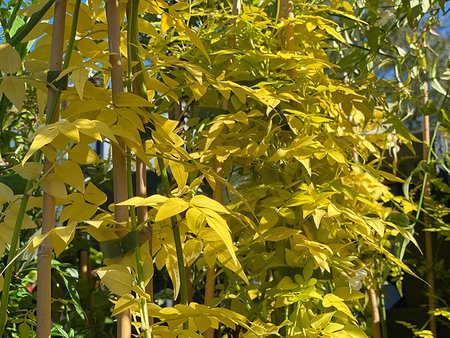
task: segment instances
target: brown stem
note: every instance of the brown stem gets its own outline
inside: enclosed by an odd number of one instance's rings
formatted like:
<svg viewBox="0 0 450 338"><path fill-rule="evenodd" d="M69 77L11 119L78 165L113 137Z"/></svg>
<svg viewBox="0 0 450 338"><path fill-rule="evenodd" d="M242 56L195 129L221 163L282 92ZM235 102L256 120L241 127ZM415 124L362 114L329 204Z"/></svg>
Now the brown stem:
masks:
<svg viewBox="0 0 450 338"><path fill-rule="evenodd" d="M39 248L37 268L38 273L37 284L37 338L46 338L50 337L51 323L51 266L52 246L50 238L46 238ZM52 40L49 71L60 71L62 67L62 63L66 6L66 0L57 0L55 3L53 28L52 29ZM43 199L42 234L50 232L55 227L55 212L56 204L55 197L44 192ZM57 106L52 112L55 97L56 99L57 93L50 86L48 90L47 107L47 114L52 113L52 117L47 123L53 123L59 119L59 110ZM52 163L44 157L44 172L48 172L52 167Z"/></svg>
<svg viewBox="0 0 450 338"><path fill-rule="evenodd" d="M430 316L430 330L435 338L437 334L436 320L434 315L435 305L435 280L433 270L433 259L432 236L432 232L428 231L425 231L425 251L427 271L427 283L429 284L428 291L428 308ZM423 130L423 160L427 162L430 143L430 120L428 115L423 115L422 132ZM425 105L428 100L428 84L425 80L421 87L423 103ZM425 184L424 199L425 200L430 197L431 189L429 180L427 175ZM424 224L425 228L430 227L430 219L426 213L424 215Z"/></svg>
<svg viewBox="0 0 450 338"><path fill-rule="evenodd" d="M380 338L382 337L381 333L380 320L380 316L378 302L378 298L375 290L371 287L368 290L369 299L372 317L372 337L375 338Z"/></svg>
<svg viewBox="0 0 450 338"><path fill-rule="evenodd" d="M207 269L206 275L205 286L205 299L204 301L206 305L213 299L214 295L215 287L215 283L216 267L215 265ZM216 180L213 195L213 199L220 203L223 203L223 186L222 182L217 179ZM223 177L224 163L222 162L217 162L215 168L216 173L219 177ZM214 337L214 329L210 327L205 333L205 338L210 338Z"/></svg>
<svg viewBox="0 0 450 338"><path fill-rule="evenodd" d="M89 278L90 271L89 270L89 254L87 250L86 249L82 249L79 254L80 264L80 269L79 267L80 273L80 278L85 281L87 281Z"/></svg>
<svg viewBox="0 0 450 338"><path fill-rule="evenodd" d="M120 25L118 5L119 6L118 0L107 0L106 5L106 9L108 30L109 52L109 58L111 65L111 83L113 102L117 94L123 93L123 83L122 66L120 44ZM114 196L114 202L118 203L127 199L128 195L126 163L126 159L123 150L125 147L123 141L119 140L118 145L112 145L112 152L113 174ZM117 337L124 338L131 337L131 316L130 311L125 311L118 315L117 330ZM119 222L128 222L128 210L126 206L119 206L115 205L115 220Z"/></svg>
<svg viewBox="0 0 450 338"><path fill-rule="evenodd" d="M138 158L136 160L136 192L137 196L142 197L147 197L147 169L145 164ZM148 217L148 211L147 207L137 207L137 214L138 224L141 224L147 221ZM151 301L154 301L154 297L153 278L148 282L145 288L146 292L150 297ZM147 228L148 233L147 234L150 255L152 255L152 230L149 225ZM149 323L151 326L154 322L153 317L149 317Z"/></svg>
<svg viewBox="0 0 450 338"><path fill-rule="evenodd" d="M295 15L294 14L294 0L280 0L280 6L279 19L293 19ZM293 52L296 50L295 41L295 31L294 22L289 22L285 30L285 42L287 50ZM290 77L294 77L295 73L295 68L294 70L295 62L294 58L288 61L289 70L288 68L288 73Z"/></svg>

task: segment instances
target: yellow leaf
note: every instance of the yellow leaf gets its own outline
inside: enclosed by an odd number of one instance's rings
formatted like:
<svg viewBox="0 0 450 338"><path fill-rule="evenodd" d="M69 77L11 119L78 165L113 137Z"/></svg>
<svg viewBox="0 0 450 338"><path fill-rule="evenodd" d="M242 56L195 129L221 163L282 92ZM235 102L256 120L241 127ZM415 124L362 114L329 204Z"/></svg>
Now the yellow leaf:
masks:
<svg viewBox="0 0 450 338"><path fill-rule="evenodd" d="M184 250L183 250L186 260L186 264L187 266L191 266L201 253L203 248L203 246L202 242L196 239L189 239L184 245Z"/></svg>
<svg viewBox="0 0 450 338"><path fill-rule="evenodd" d="M196 234L200 231L203 226L205 221L205 217L201 211L197 208L193 207L186 212L186 222L189 229L195 234Z"/></svg>
<svg viewBox="0 0 450 338"><path fill-rule="evenodd" d="M176 24L177 30L181 35L182 31L184 31L191 41L202 53L207 59L210 64L212 62L211 61L208 53L201 40L191 29L191 28L179 19L177 19Z"/></svg>
<svg viewBox="0 0 450 338"><path fill-rule="evenodd" d="M25 82L23 78L11 77L4 77L0 85L0 93L3 92L19 111L22 109L25 97L26 91L25 86Z"/></svg>
<svg viewBox="0 0 450 338"><path fill-rule="evenodd" d="M156 222L169 218L178 214L188 209L189 205L187 202L180 198L173 197L166 200L160 207L157 213L155 218L155 222Z"/></svg>
<svg viewBox="0 0 450 338"><path fill-rule="evenodd" d="M325 214L326 212L324 210L320 209L315 209L313 213L313 217L315 225L316 225L317 229L319 229L320 223L322 218Z"/></svg>
<svg viewBox="0 0 450 338"><path fill-rule="evenodd" d="M14 227L16 223L18 216L20 206L20 202L19 200L15 200L6 211L6 216L5 214L4 222L10 224ZM23 229L27 229L36 228L36 224L33 221L28 215L29 214L25 214L23 219L22 226Z"/></svg>
<svg viewBox="0 0 450 338"><path fill-rule="evenodd" d="M32 235L34 236L31 241L27 248L29 252L32 252L38 248L47 237L51 235L51 232L49 232L44 235L40 235L41 230L38 230L37 235Z"/></svg>
<svg viewBox="0 0 450 338"><path fill-rule="evenodd" d="M114 105L117 107L150 107L151 103L142 97L132 93L120 93L114 97Z"/></svg>
<svg viewBox="0 0 450 338"><path fill-rule="evenodd" d="M220 203L204 195L196 195L190 200L190 204L196 207L210 209L215 211L221 213L229 214L230 213L227 208Z"/></svg>
<svg viewBox="0 0 450 338"><path fill-rule="evenodd" d="M75 125L70 122L66 120L60 120L56 125L58 132L62 134L76 142L79 142L80 139L78 130Z"/></svg>
<svg viewBox="0 0 450 338"><path fill-rule="evenodd" d="M55 197L60 198L65 200L67 197L67 193L65 185L62 179L59 177L54 173L50 173L49 175L45 177L41 184L42 187L45 192Z"/></svg>
<svg viewBox="0 0 450 338"><path fill-rule="evenodd" d="M135 311L139 311L139 301L130 294L125 294L118 299L115 305L113 310L112 315L115 316L127 310Z"/></svg>
<svg viewBox="0 0 450 338"><path fill-rule="evenodd" d="M100 268L95 271L100 278L103 284L107 286L109 290L119 296L122 296L126 294L130 294L133 284L133 277L129 270L124 266L117 264L113 264L105 267Z"/></svg>
<svg viewBox="0 0 450 338"><path fill-rule="evenodd" d="M185 168L181 163L173 161L169 161L171 172L177 183L179 191L180 190L185 186L188 178L188 173Z"/></svg>
<svg viewBox="0 0 450 338"><path fill-rule="evenodd" d="M327 213L328 217L332 217L340 215L341 212L339 211L333 203L329 203L331 204L328 204Z"/></svg>
<svg viewBox="0 0 450 338"><path fill-rule="evenodd" d="M263 234L264 238L264 240L269 241L280 241L288 238L297 233L299 233L299 230L294 229L283 226L279 226L274 228L270 229Z"/></svg>
<svg viewBox="0 0 450 338"><path fill-rule="evenodd" d="M329 26L321 26L321 28L324 28L326 32L339 41L345 44L347 43L345 39L344 39L340 33L339 33L333 28Z"/></svg>
<svg viewBox="0 0 450 338"><path fill-rule="evenodd" d="M315 202L314 198L307 194L307 192L302 191L300 192L294 193L290 199L286 202L286 206L290 207L303 205L306 204L310 204Z"/></svg>
<svg viewBox="0 0 450 338"><path fill-rule="evenodd" d="M52 230L52 234L51 236L52 242L56 255L57 256L66 249L74 237L76 227L76 223L72 223L65 226L57 227Z"/></svg>
<svg viewBox="0 0 450 338"><path fill-rule="evenodd" d="M0 70L6 73L14 73L18 71L21 67L22 61L18 52L8 43L2 43L0 46Z"/></svg>
<svg viewBox="0 0 450 338"><path fill-rule="evenodd" d="M354 300L364 298L365 296L362 292L355 290L352 289L352 290L347 286L345 287L339 287L334 290L334 294L339 297L345 300Z"/></svg>
<svg viewBox="0 0 450 338"><path fill-rule="evenodd" d="M84 181L84 176L81 169L79 165L69 160L66 160L60 164L56 165L54 169L55 174L61 178L64 182L81 192L84 192L85 188Z"/></svg>
<svg viewBox="0 0 450 338"><path fill-rule="evenodd" d="M78 144L71 148L71 149L68 154L70 160L80 164L93 164L101 162L101 161L97 154L92 148L85 144Z"/></svg>
<svg viewBox="0 0 450 338"><path fill-rule="evenodd" d="M43 166L41 163L35 162L26 162L28 163L20 164L16 165L11 168L14 171L22 177L27 180L32 180L39 176L42 172Z"/></svg>
<svg viewBox="0 0 450 338"><path fill-rule="evenodd" d="M139 18L138 19L138 23L139 31L155 38L160 39L161 39L161 37L154 26L149 22L146 20Z"/></svg>
<svg viewBox="0 0 450 338"><path fill-rule="evenodd" d="M162 94L167 94L169 91L170 93L170 88L166 85L160 81L154 78L150 78L146 80L146 83L147 89L154 90Z"/></svg>
<svg viewBox="0 0 450 338"><path fill-rule="evenodd" d="M344 329L343 331L347 334L347 337L356 338L366 338L368 337L364 331L359 327L353 325L347 324ZM430 334L429 338L432 338L433 336L431 333Z"/></svg>
<svg viewBox="0 0 450 338"><path fill-rule="evenodd" d="M266 208L256 215L260 217L259 223L264 229L268 229L272 227L278 223L279 219L278 212L277 214L276 208ZM283 208L287 210L291 210L287 208Z"/></svg>
<svg viewBox="0 0 450 338"><path fill-rule="evenodd" d="M83 94L85 85L88 79L88 77L89 73L87 69L83 67L81 67L72 71L71 78L75 88L81 100L82 98L83 100Z"/></svg>
<svg viewBox="0 0 450 338"><path fill-rule="evenodd" d="M85 133L88 135L89 131L88 132L89 128L91 133L94 129L96 133L100 133L102 136L107 138L111 141L115 143L117 143L117 139L115 138L114 134L107 124L101 121L90 120L84 119L80 119L75 122L76 125L80 132ZM81 129L84 127L86 129Z"/></svg>
<svg viewBox="0 0 450 338"><path fill-rule="evenodd" d="M53 127L47 126L38 131L35 137L34 138L29 150L25 156L22 161L22 164L26 162L33 154L34 153L53 141L58 135L58 131Z"/></svg>
<svg viewBox="0 0 450 338"><path fill-rule="evenodd" d="M10 188L5 184L0 182L0 205L4 205L3 204L12 200L14 196L14 194L11 188Z"/></svg>
<svg viewBox="0 0 450 338"><path fill-rule="evenodd" d="M208 224L219 236L222 240L229 252L235 264L239 263L238 262L234 249L233 242L230 234L230 230L224 218L222 218L219 214L214 211L210 209L203 208L199 210L201 210L205 215Z"/></svg>
<svg viewBox="0 0 450 338"><path fill-rule="evenodd" d="M161 17L160 30L161 28L161 34L163 34L173 25L173 21L171 17L168 14L164 13Z"/></svg>
<svg viewBox="0 0 450 338"><path fill-rule="evenodd" d="M93 183L89 182L87 186L84 194L84 198L89 202L93 204L98 206L106 202L107 198L106 194L96 187Z"/></svg>
<svg viewBox="0 0 450 338"><path fill-rule="evenodd" d="M60 222L63 222L67 220L71 222L78 222L85 221L92 217L97 211L98 207L94 205L87 203L74 203L65 206L60 215Z"/></svg>
<svg viewBox="0 0 450 338"><path fill-rule="evenodd" d="M138 206L147 206L156 207L162 205L168 198L164 196L157 194L150 196L141 200L141 202L139 202L135 205Z"/></svg>
<svg viewBox="0 0 450 338"><path fill-rule="evenodd" d="M289 276L284 276L278 284L277 287L277 289L284 290L290 290L298 288L299 285L292 280Z"/></svg>
<svg viewBox="0 0 450 338"><path fill-rule="evenodd" d="M352 319L354 319L354 317L347 305L343 302L342 298L339 297L333 294L326 294L323 299L322 304L325 307L329 307L333 306L334 307L338 310L344 313Z"/></svg>

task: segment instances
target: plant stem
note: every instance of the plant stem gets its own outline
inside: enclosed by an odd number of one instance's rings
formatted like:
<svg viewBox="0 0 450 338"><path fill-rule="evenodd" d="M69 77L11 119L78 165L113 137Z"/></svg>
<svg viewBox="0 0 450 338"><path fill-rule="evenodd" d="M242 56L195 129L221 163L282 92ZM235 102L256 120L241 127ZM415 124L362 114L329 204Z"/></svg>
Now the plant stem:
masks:
<svg viewBox="0 0 450 338"><path fill-rule="evenodd" d="M8 42L10 45L14 47L22 41L28 34L39 22L49 9L55 2L55 0L49 0L39 11L33 14L25 25L20 28Z"/></svg>
<svg viewBox="0 0 450 338"><path fill-rule="evenodd" d="M38 258L37 269L38 273L37 282L39 286L37 290L37 338L46 338L50 337L51 323L51 264L52 246L50 238L46 238L38 249ZM52 41L49 71L60 71L62 66L66 4L66 0L56 0L55 4L52 37ZM55 197L43 191L43 200L42 233L44 235L51 231L55 225L55 212L56 204ZM59 118L59 109L53 105L54 100L57 99L57 94L53 88L49 87L47 105L47 113L53 116L47 123L52 123ZM52 163L48 160L44 158L44 172L52 169Z"/></svg>
<svg viewBox="0 0 450 338"><path fill-rule="evenodd" d="M382 336L384 338L388 338L388 332L386 311L385 296L383 290L380 290L380 306L379 306L381 314L381 318Z"/></svg>
<svg viewBox="0 0 450 338"><path fill-rule="evenodd" d="M20 232L24 217L25 217L26 210L30 194L29 190L31 189L32 185L32 181L28 181L25 189L25 193L21 201L21 202L16 220L12 238L10 245L7 263L7 267L10 264L15 256L19 242L20 236ZM13 270L13 264L7 268L5 273L1 301L2 306L0 306L0 337L2 337L5 329L6 323L6 317L9 300L9 293Z"/></svg>
<svg viewBox="0 0 450 338"><path fill-rule="evenodd" d="M180 303L187 305L189 300L188 299L187 281L185 268L183 251L182 246L180 233L176 218L175 216L171 217L172 229L174 238L177 257L177 263L179 271L180 279ZM158 164L160 169L163 187L166 196L170 196L171 191L168 177L166 168L164 162L163 158L158 158Z"/></svg>
<svg viewBox="0 0 450 338"><path fill-rule="evenodd" d="M435 281L433 269L433 259L432 236L432 232L426 231L424 235L425 237L425 250L427 270L427 283L429 284L428 293L428 309L430 317L430 330L435 338L436 337L437 331L436 320L434 315L435 305L435 296L434 292L435 286ZM422 152L423 159L429 163L430 131L430 121L428 115L423 115L423 122L422 126L423 136L423 154ZM431 188L427 173L424 176L424 184L423 197L428 198L431 193ZM426 104L428 100L428 82L424 81L421 88L423 104ZM424 214L424 224L425 228L430 227L430 220L427 214Z"/></svg>
<svg viewBox="0 0 450 338"><path fill-rule="evenodd" d="M109 52L109 58L111 66L111 85L113 101L117 95L123 92L123 83L122 66L120 44L120 29L121 25L119 17L118 1L114 0L106 0L106 12L108 32ZM122 151L125 147L124 142L118 138L118 145L112 145L113 180L115 209L114 214L116 222L128 222L128 210L126 206L117 206L117 203L121 202L127 199L126 160ZM121 338L126 338L131 337L131 315L129 310L123 312L118 315L117 326L117 336Z"/></svg>
<svg viewBox="0 0 450 338"><path fill-rule="evenodd" d="M139 297L139 304L141 316L141 322L142 330L146 338L151 338L150 326L148 320L148 313L147 302L144 297ZM143 290L145 290L145 279L142 265L141 256L140 245L139 242L135 250L136 264L137 276L137 280L139 287ZM131 154L129 154L127 165L128 197L131 198L133 197L133 190L132 175L131 160L132 162ZM136 211L134 207L130 207L131 227L132 231L136 231L137 227L136 216Z"/></svg>
<svg viewBox="0 0 450 338"><path fill-rule="evenodd" d="M67 69L69 65L74 45L77 30L77 26L80 9L81 4L81 0L75 0L74 13L73 11L72 19L72 23L70 35L67 50L64 58L63 69Z"/></svg>
<svg viewBox="0 0 450 338"><path fill-rule="evenodd" d="M204 303L207 305L213 299L214 295L215 287L215 283L216 267L215 265L208 268L206 273L205 288L205 299ZM222 204L223 202L223 185L220 180L216 179L215 184L213 195L213 199L218 202ZM222 162L217 162L215 166L215 171L219 177L223 177L224 163ZM210 338L214 337L214 328L209 328L205 333L205 337Z"/></svg>

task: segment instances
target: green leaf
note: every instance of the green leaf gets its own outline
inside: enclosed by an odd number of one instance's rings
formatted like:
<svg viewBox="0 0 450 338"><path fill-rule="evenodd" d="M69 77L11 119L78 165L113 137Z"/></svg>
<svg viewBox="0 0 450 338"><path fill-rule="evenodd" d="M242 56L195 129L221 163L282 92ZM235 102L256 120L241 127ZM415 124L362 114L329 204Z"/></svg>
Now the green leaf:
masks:
<svg viewBox="0 0 450 338"><path fill-rule="evenodd" d="M433 89L434 89L438 92L443 95L447 95L447 91L443 88L439 81L435 78L434 77L431 81L431 85Z"/></svg>

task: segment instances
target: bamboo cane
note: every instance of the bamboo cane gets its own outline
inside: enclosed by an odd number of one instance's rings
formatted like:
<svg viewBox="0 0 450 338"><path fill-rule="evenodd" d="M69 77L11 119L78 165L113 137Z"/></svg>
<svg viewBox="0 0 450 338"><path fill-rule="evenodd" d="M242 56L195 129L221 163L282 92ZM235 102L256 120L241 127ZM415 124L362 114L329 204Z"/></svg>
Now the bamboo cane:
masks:
<svg viewBox="0 0 450 338"><path fill-rule="evenodd" d="M38 258L37 269L38 273L37 284L37 338L46 338L50 337L51 323L51 263L52 247L50 238L46 238L39 248L37 256ZM49 71L60 71L62 66L62 61L64 37L64 33L66 9L66 0L55 0L54 19L52 33L52 41ZM55 211L56 205L54 196L44 192L43 195L43 205L42 234L46 234L54 228L55 224ZM49 87L48 91L47 108L47 123L53 123L59 119L59 110L57 105L53 110L54 99L57 94L53 88ZM44 158L44 172L48 172L51 168L52 164L48 159Z"/></svg>
<svg viewBox="0 0 450 338"><path fill-rule="evenodd" d="M205 294L204 303L206 304L210 303L214 296L215 287L216 265L207 268L205 279ZM213 199L217 201L222 204L223 202L223 183L216 179L213 195ZM232 13L234 16L238 16L240 14L241 6L241 0L233 0ZM223 177L223 162L217 162L215 167L215 171L219 177ZM213 328L209 328L203 335L207 338L213 338L215 330ZM229 108L229 101L224 99L222 107L223 109L228 110ZM231 25L235 24L237 18L233 18L229 21ZM230 46L236 44L234 40L230 39L229 42ZM231 58L230 63L234 62Z"/></svg>
<svg viewBox="0 0 450 338"><path fill-rule="evenodd" d="M109 50L109 58L111 65L111 85L113 100L119 94L123 92L123 81L122 66L120 44L120 35L119 4L118 0L106 0L106 11L108 32ZM115 204L123 201L127 199L127 182L126 159L122 149L124 149L123 141L118 140L118 145L112 145L113 180L114 192L114 200ZM125 311L118 315L117 328L117 337L124 338L131 337L131 316L130 311ZM119 222L128 222L128 210L126 206L119 206L115 205L115 220Z"/></svg>
<svg viewBox="0 0 450 338"><path fill-rule="evenodd" d="M371 324L372 328L372 337L375 338L381 338L380 319L379 309L378 302L378 298L376 292L374 288L370 287L368 290L369 301L372 315L372 320Z"/></svg>
<svg viewBox="0 0 450 338"><path fill-rule="evenodd" d="M437 331L436 320L434 315L435 305L435 280L433 270L433 257L432 236L432 232L426 230L424 235L425 239L425 251L427 271L427 275L426 276L428 285L428 305L430 324L430 330L433 334L434 337L437 337ZM422 154L424 161L428 161L428 155L430 144L430 120L428 115L423 115L423 120L422 127L423 135L422 139L423 143ZM421 87L422 97L422 102L425 106L429 98L427 81L424 81ZM425 175L424 180L424 185L425 189L423 193L425 199L430 197L431 189L428 175ZM430 227L430 220L426 212L424 215L424 224L425 228Z"/></svg>
<svg viewBox="0 0 450 338"><path fill-rule="evenodd" d="M290 19L294 18L294 0L280 0L280 4L279 19ZM286 49L292 52L296 50L295 39L294 25L291 21L287 26L285 32L285 37ZM292 68L295 66L295 60L291 58L288 62L289 68L288 71L288 75L293 78L295 74L295 69Z"/></svg>

